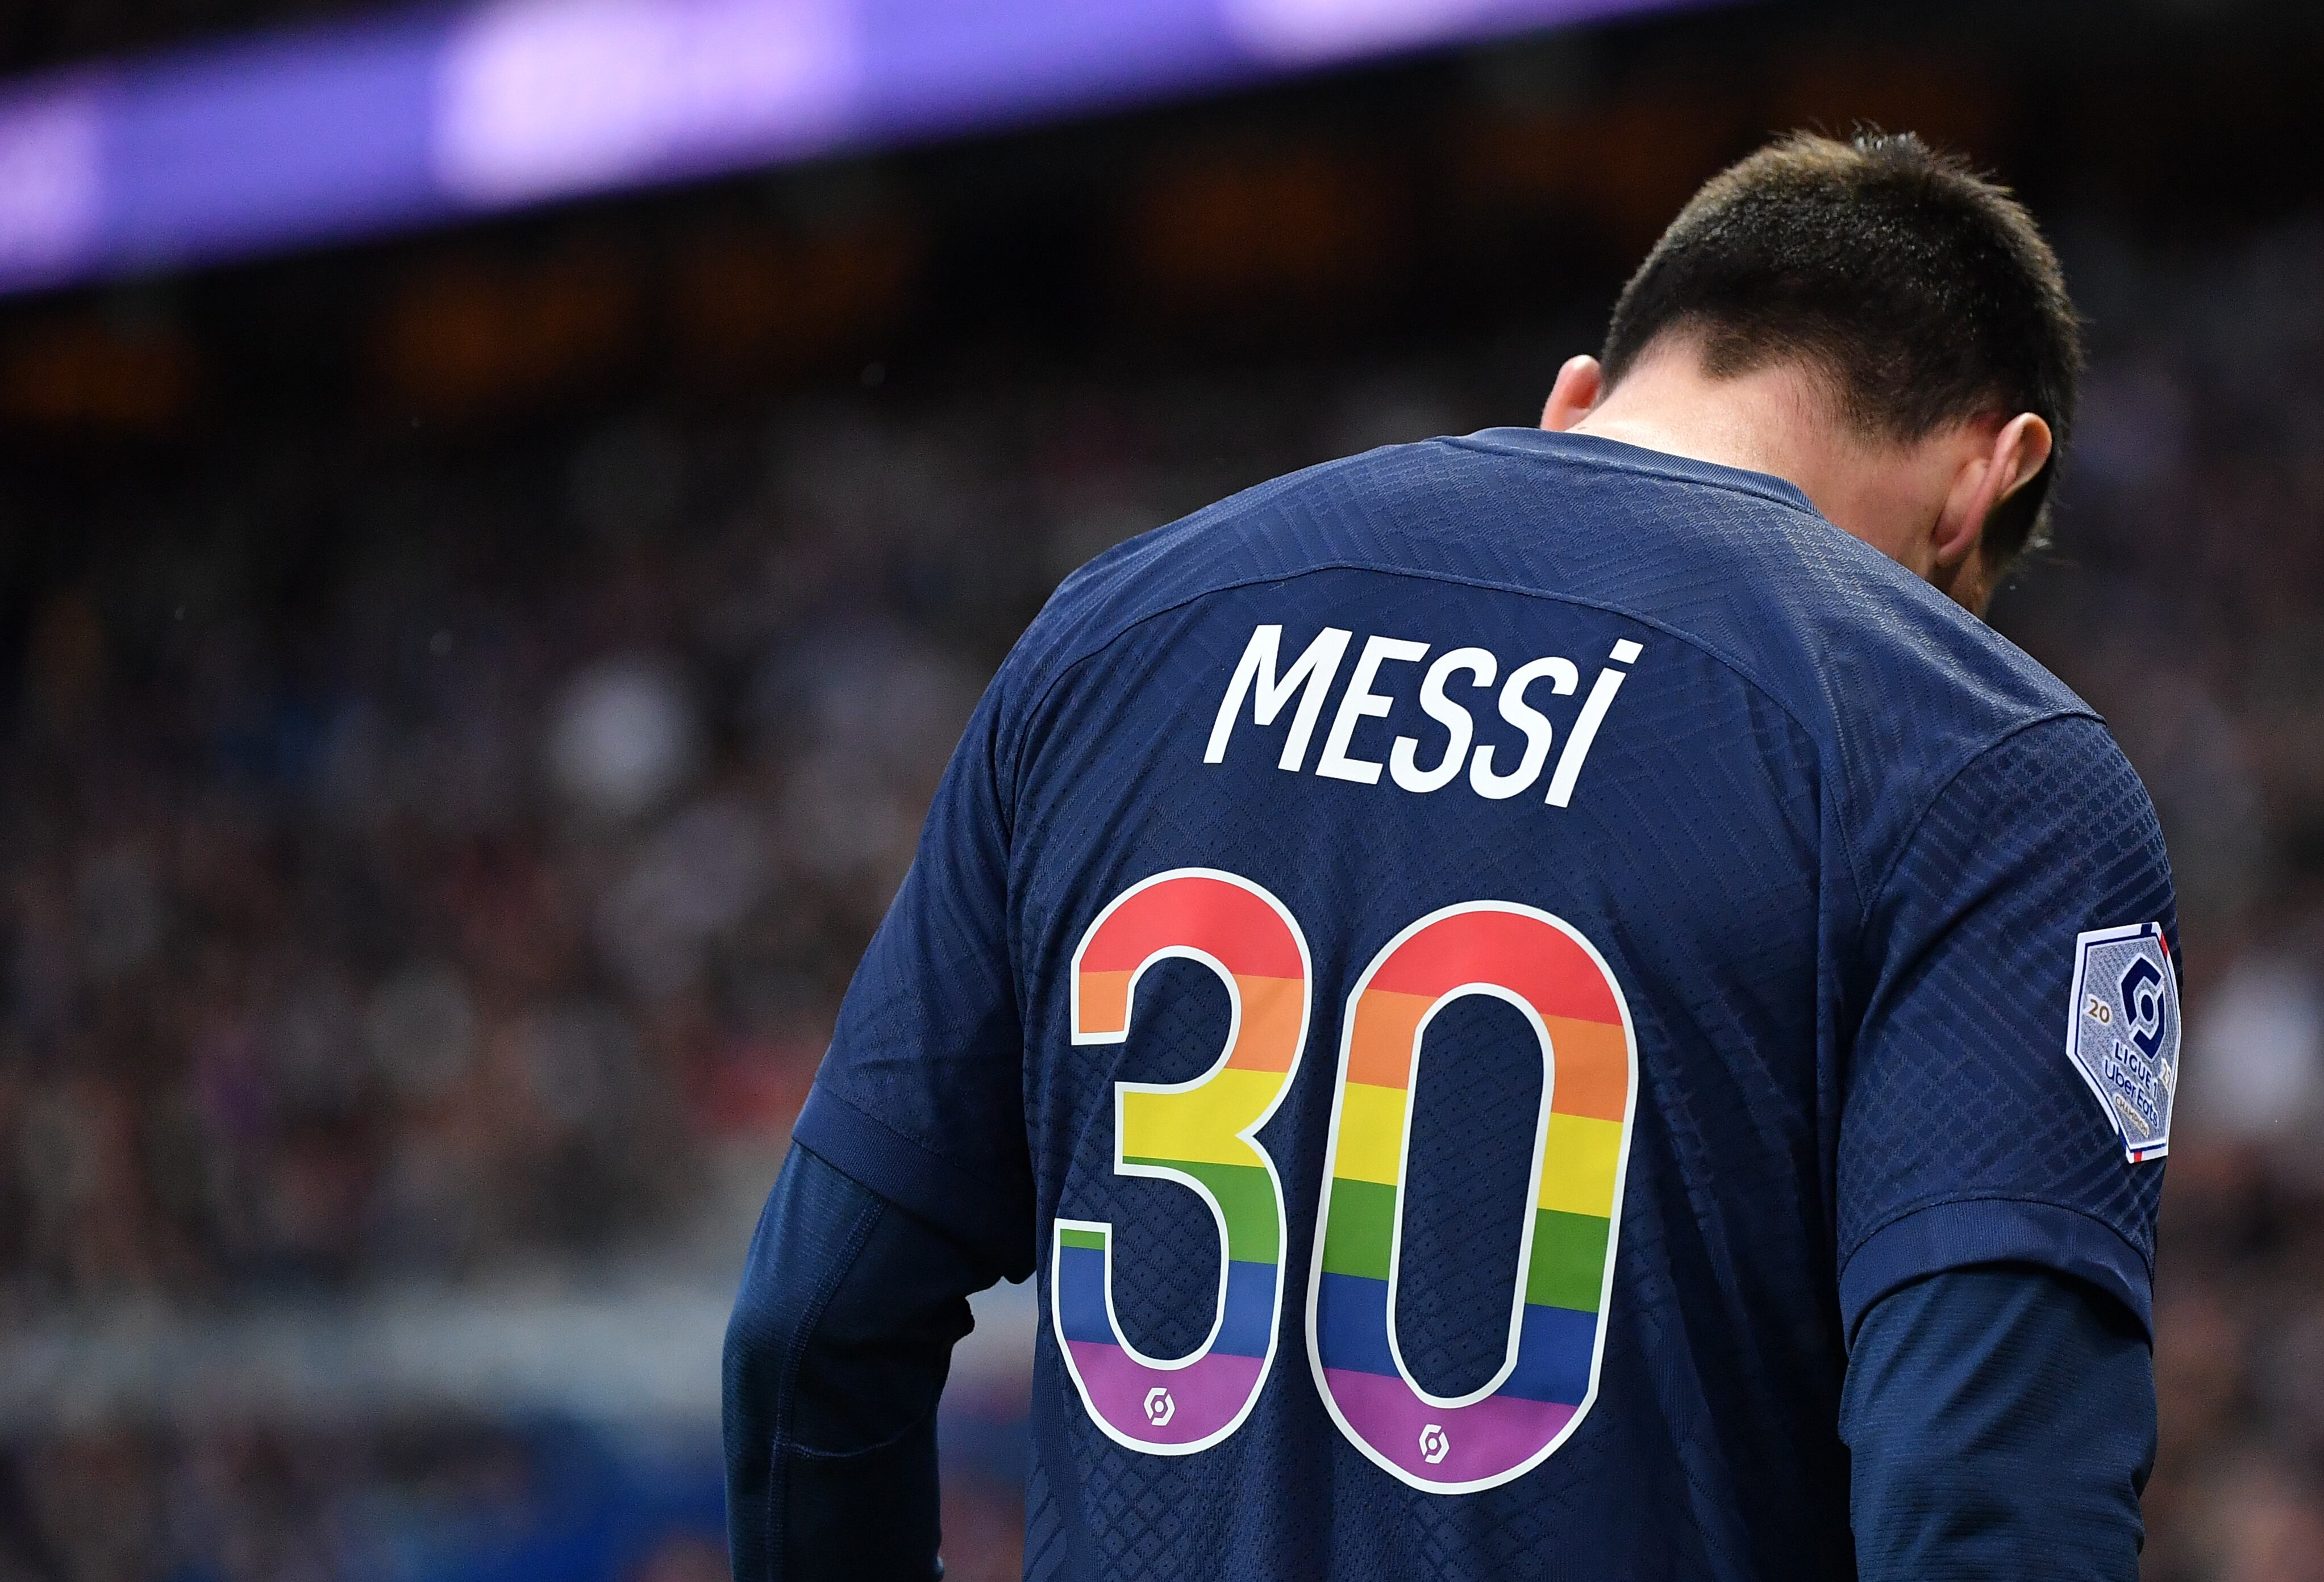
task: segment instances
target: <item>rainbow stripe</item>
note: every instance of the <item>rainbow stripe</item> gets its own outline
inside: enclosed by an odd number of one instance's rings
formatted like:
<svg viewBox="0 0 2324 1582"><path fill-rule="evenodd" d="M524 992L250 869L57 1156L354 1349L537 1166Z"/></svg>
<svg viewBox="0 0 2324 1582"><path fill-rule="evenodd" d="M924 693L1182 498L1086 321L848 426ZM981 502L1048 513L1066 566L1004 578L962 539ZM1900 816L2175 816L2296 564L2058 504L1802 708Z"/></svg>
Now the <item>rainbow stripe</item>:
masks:
<svg viewBox="0 0 2324 1582"><path fill-rule="evenodd" d="M1116 1173L1177 1181L1206 1200L1219 1228L1224 1263L1211 1335L1191 1356L1172 1361L1148 1357L1128 1344L1111 1308L1111 1227L1104 1222L1058 1219L1052 1254L1052 1320L1069 1371L1093 1419L1119 1443L1161 1454L1190 1453L1224 1439L1245 1418L1271 1366L1281 1307L1285 1201L1273 1164L1250 1138L1273 1113L1296 1072L1309 1018L1309 955L1296 924L1277 898L1246 880L1212 869L1175 869L1127 890L1090 927L1074 956L1072 995L1075 1044L1120 1044L1126 1036L1138 980L1156 961L1175 957L1203 961L1228 985L1233 1007L1231 1038L1218 1063L1187 1084L1116 1083Z"/></svg>
<svg viewBox="0 0 2324 1582"><path fill-rule="evenodd" d="M1390 943L1360 980L1345 1029L1309 1311L1309 1339L1317 1381L1336 1420L1374 1460L1413 1485L1445 1493L1488 1487L1523 1474L1556 1448L1592 1400L1614 1253L1635 1078L1635 1044L1624 999L1602 958L1570 926L1545 913L1499 903L1478 903L1431 915ZM1412 1085L1427 1021L1450 1000L1478 992L1506 999L1524 1012L1542 1040L1545 1080L1533 1216L1521 1254L1522 1283L1504 1366L1486 1388L1457 1400L1430 1395L1413 1379L1396 1346L1393 1314Z"/></svg>

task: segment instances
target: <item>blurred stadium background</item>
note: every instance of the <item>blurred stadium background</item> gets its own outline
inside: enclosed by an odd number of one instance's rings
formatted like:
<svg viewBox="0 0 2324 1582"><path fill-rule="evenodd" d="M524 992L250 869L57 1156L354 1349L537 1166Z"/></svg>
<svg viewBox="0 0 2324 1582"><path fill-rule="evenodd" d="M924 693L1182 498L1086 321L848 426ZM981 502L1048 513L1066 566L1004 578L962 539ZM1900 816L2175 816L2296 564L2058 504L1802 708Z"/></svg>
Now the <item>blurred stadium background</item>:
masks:
<svg viewBox="0 0 2324 1582"><path fill-rule="evenodd" d="M1104 546L1279 471L1376 444L1532 419L1561 356L1591 346L1621 275L1699 180L1775 128L1908 126L1970 152L2019 185L2061 244L2096 354L2053 552L2016 579L1997 621L2104 710L2159 802L2182 886L2191 1035L2159 1271L2164 1449L2149 1498L2148 1577L2175 1582L2324 1579L2324 14L2308 4L1621 5L1471 0L542 0L401 14L359 0L55 0L0 13L0 1579L707 1578L724 1575L715 1353L745 1241L855 958L908 861L926 797L982 682L1060 575ZM955 1578L1015 1577L1029 1295L1001 1290L958 1362L946 1408L947 1554Z"/></svg>

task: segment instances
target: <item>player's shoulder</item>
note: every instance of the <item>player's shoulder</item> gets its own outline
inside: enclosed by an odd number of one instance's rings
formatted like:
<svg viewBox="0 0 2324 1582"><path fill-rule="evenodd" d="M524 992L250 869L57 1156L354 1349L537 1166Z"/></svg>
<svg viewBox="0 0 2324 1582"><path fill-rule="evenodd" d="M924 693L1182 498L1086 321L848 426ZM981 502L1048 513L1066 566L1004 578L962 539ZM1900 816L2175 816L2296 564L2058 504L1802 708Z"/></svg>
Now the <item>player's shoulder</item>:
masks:
<svg viewBox="0 0 2324 1582"><path fill-rule="evenodd" d="M1368 493L1360 479L1380 457L1421 447L1402 446L1323 463L1245 489L1187 516L1132 537L1095 556L1064 579L1015 647L1002 668L1002 681L1028 703L1065 671L1099 655L1141 624L1217 593L1349 561L1330 531L1303 540L1288 525L1316 515L1319 500L1339 482L1342 506Z"/></svg>
<svg viewBox="0 0 2324 1582"><path fill-rule="evenodd" d="M1503 428L1374 450L1276 478L1115 547L1066 579L1028 634L1011 665L1029 686L1103 650L1143 622L1230 589L1339 567L1463 584L1482 599L1515 595L1613 611L1658 629L1694 649L1706 674L1770 697L1812 737L1848 820L1878 845L1968 762L2003 739L2051 719L2097 717L2066 685L2014 644L1887 557L1826 521L1794 485L1775 478L1590 437Z"/></svg>
<svg viewBox="0 0 2324 1582"><path fill-rule="evenodd" d="M2014 643L1892 559L1825 520L1794 484L1775 477L1590 437L1501 429L1444 442L1505 473L1538 478L1536 489L1501 491L1536 498L1551 530L1529 535L1549 546L1550 573L1563 595L1615 606L1661 626L1717 657L1812 726L1848 734L1879 721L1904 729L1927 752L1942 734L1969 750L2043 717L2090 711L2070 689Z"/></svg>
<svg viewBox="0 0 2324 1582"><path fill-rule="evenodd" d="M2144 792L2096 711L2016 643L1894 560L1823 518L1796 486L1777 478L1600 442L1586 465L1566 469L1567 487L1594 502L1579 515L1622 530L1642 546L1635 554L1609 549L1574 558L1565 585L1581 596L1606 600L1669 628L1779 704L1816 743L1821 789L1868 884L1889 869L1934 804L1975 765L2007 758L2013 772L2128 783L2143 805ZM1553 439L1499 432L1462 442L1536 454Z"/></svg>
<svg viewBox="0 0 2324 1582"><path fill-rule="evenodd" d="M1554 443L1564 438L1520 430L1488 430L1477 435L1388 446L1305 468L1251 487L1108 550L1064 581L1037 620L1014 661L1028 671L1052 670L1103 648L1142 622L1216 593L1322 571L1343 569L1464 584L1486 598L1498 594L1560 597L1572 545L1593 535L1571 531L1576 520L1599 513L1606 502L1584 497L1595 478L1586 460L1525 452L1526 437Z"/></svg>
<svg viewBox="0 0 2324 1582"><path fill-rule="evenodd" d="M1816 744L1822 778L1852 846L1875 863L1905 837L1933 798L1973 761L2020 736L2019 750L2091 770L2127 768L2095 710L2009 639L1880 551L1835 526L1789 481L1590 437L1503 428L1443 443L1512 480L1502 487L1466 481L1480 495L1532 501L1529 539L1545 547L1542 573L1561 596L1618 610L1683 639L1714 666L1779 705Z"/></svg>

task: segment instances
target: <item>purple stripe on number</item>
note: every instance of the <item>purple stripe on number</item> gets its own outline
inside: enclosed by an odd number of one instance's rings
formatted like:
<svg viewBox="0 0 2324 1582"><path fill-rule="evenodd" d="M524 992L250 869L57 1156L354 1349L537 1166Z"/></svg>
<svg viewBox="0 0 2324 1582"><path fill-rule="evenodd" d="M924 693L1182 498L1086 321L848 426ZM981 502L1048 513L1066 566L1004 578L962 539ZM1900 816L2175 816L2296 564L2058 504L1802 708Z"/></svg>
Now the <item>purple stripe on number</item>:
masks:
<svg viewBox="0 0 2324 1582"><path fill-rule="evenodd" d="M1264 1359L1214 1352L1182 1369L1155 1369L1138 1363L1115 1345L1074 1341L1066 1343L1076 1372L1094 1409L1106 1421L1131 1438L1157 1444L1189 1444L1219 1431L1240 1412L1254 1389Z"/></svg>
<svg viewBox="0 0 2324 1582"><path fill-rule="evenodd" d="M1461 1407L1437 1407L1422 1401L1400 1378L1327 1367L1323 1374L1338 1410L1369 1444L1416 1479L1437 1484L1462 1484L1500 1476L1529 1460L1566 1427L1577 1406L1499 1395Z"/></svg>

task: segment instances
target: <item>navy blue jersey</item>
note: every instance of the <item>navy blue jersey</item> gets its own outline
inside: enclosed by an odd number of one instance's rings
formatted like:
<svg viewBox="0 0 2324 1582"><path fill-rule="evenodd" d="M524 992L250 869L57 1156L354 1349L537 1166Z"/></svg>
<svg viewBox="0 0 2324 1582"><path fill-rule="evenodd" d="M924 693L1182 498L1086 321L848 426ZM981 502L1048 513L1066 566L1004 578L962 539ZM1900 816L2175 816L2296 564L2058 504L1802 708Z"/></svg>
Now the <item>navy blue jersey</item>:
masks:
<svg viewBox="0 0 2324 1582"><path fill-rule="evenodd" d="M1041 1282L1027 1571L1069 1577L1764 1578L1849 1575L1847 1462L1837 1423L1852 1327L1878 1298L1931 1272L2003 1260L2045 1265L2107 1289L2144 1320L2177 1044L2176 921L2163 842L2140 784L2088 706L2017 649L1773 480L1586 437L1499 430L1378 451L1277 480L1115 549L1067 581L1001 668L946 773L914 867L855 979L798 1136L847 1172L976 1250L992 1272Z"/></svg>

